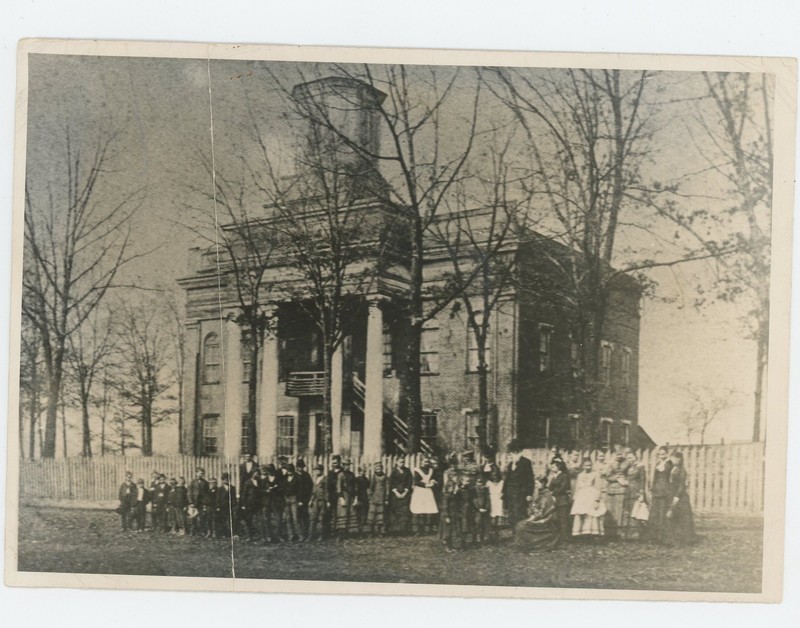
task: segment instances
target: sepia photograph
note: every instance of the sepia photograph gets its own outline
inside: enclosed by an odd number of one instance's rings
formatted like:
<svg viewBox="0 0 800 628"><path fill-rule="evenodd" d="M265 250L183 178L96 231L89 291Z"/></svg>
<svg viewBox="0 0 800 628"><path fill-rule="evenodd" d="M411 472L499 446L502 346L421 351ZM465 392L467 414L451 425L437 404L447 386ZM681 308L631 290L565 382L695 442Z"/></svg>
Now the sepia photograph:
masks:
<svg viewBox="0 0 800 628"><path fill-rule="evenodd" d="M796 73L794 59L496 53L29 40L20 45L8 457L6 583L20 585L522 597L781 601L782 575Z"/></svg>

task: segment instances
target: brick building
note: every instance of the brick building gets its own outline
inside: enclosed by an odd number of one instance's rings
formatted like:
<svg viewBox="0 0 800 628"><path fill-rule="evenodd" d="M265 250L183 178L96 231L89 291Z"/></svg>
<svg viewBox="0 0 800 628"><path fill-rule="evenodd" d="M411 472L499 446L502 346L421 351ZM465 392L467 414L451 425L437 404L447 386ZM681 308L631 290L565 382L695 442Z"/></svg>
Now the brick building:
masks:
<svg viewBox="0 0 800 628"><path fill-rule="evenodd" d="M294 283L292 269L278 258L265 277L271 284L277 330L265 337L258 367L256 434L252 443L247 430L247 339L235 318L237 307L232 274L217 264L216 251L201 252L193 273L179 281L187 296L187 349L192 375L185 384L185 415L181 437L184 451L202 455L236 455L250 451L263 457L334 452L372 456L404 449L408 427L396 416L401 394L397 375L408 356L402 355L403 319L399 316L408 287L405 233L391 205L368 193L358 206L359 220L369 226L370 240L392 239L392 260L383 263L365 293L348 296L356 302L348 336L333 356L331 370L331 417L324 417L322 395L324 378L321 339L297 302L296 291L286 290L281 299L281 285ZM571 333L575 320L567 293L550 260L560 246L533 233L521 233L508 243L503 254L514 257L516 277L492 314L488 346L490 418L488 428L489 442L501 451L511 438L519 438L526 447L573 446L578 438L580 397L576 385L576 349ZM462 308L447 308L424 326L421 351L422 440L426 450L458 450L477 447L478 409L478 379L475 343ZM612 292L601 358L602 374L600 445L639 444L646 437L637 425L639 321L639 290L634 281L622 278ZM327 79L297 86L295 94L334 103L343 123L371 147L378 144L375 106L384 96L363 83L342 79ZM431 241L423 268L426 284L440 281L451 263L446 253ZM479 212L463 211L473 221L484 219ZM266 216L265 225L280 218Z"/></svg>

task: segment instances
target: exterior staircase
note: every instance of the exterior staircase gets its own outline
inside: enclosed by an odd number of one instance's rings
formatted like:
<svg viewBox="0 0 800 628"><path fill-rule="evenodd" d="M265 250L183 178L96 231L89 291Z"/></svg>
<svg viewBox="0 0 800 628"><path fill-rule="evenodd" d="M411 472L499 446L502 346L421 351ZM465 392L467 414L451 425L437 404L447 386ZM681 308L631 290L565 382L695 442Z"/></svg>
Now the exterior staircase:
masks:
<svg viewBox="0 0 800 628"><path fill-rule="evenodd" d="M409 424L400 417L384 402L383 407L384 416L389 416L391 419L391 432L388 436L397 453L405 454L409 453ZM365 394L366 392L365 383L353 372L352 379L353 401L355 406L364 413L365 406ZM420 452L427 455L433 455L433 451L429 444L424 441L420 441Z"/></svg>

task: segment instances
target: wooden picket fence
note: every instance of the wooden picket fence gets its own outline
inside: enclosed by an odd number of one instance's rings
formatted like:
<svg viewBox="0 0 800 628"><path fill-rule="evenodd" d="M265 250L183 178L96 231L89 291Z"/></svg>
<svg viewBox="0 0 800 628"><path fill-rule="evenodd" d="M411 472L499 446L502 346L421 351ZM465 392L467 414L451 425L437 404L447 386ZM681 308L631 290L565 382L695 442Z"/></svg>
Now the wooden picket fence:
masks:
<svg viewBox="0 0 800 628"><path fill-rule="evenodd" d="M229 472L233 484L238 483L239 460L215 456L203 457L183 455L172 456L134 457L112 456L85 458L22 460L20 471L20 495L22 499L75 500L97 502L114 501L126 471L132 471L134 479L143 478L148 485L154 470L171 477L184 477L189 483L197 467L205 468L206 478L219 478L223 472ZM763 509L763 495L764 443L744 443L743 444L675 446L683 453L689 484L688 489L694 510L705 513L760 513ZM532 461L536 477L544 474L552 454L546 449L526 450L525 455ZM657 460L656 449L636 452L650 479ZM320 464L328 471L331 455L305 458L308 469ZM358 458L353 461L353 469L365 464L370 474L374 461ZM383 456L380 460L387 471L394 466L397 456ZM405 455L406 465L412 468L419 464L421 455ZM496 461L504 468L508 460L508 454L499 454ZM588 455L596 460L598 451Z"/></svg>

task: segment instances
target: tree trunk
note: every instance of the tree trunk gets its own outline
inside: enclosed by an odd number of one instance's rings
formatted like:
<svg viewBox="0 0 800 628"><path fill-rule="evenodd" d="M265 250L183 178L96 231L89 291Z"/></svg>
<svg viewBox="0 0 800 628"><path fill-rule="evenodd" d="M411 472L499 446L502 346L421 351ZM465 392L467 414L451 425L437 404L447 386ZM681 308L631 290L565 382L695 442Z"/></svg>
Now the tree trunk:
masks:
<svg viewBox="0 0 800 628"><path fill-rule="evenodd" d="M42 452L42 457L47 458L54 458L56 454L57 425L62 379L62 367L60 363L57 363L52 366L48 375L48 389L47 408L45 420L44 441Z"/></svg>
<svg viewBox="0 0 800 628"><path fill-rule="evenodd" d="M582 335L583 340L581 349L582 359L582 376L581 380L583 401L582 424L579 446L585 451L597 448L597 430L600 420L600 410L599 395L602 384L600 374L600 354L602 343L602 309L590 308Z"/></svg>
<svg viewBox="0 0 800 628"><path fill-rule="evenodd" d="M754 415L752 441L757 442L761 440L761 412L763 399L764 377L767 364L767 351L766 340L761 334L761 330L759 330L759 336L757 340L756 379L754 397Z"/></svg>
<svg viewBox="0 0 800 628"><path fill-rule="evenodd" d="M257 435L257 391L258 369L258 361L260 353L260 339L257 334L259 333L257 327L251 327L250 359L248 378L248 405L246 426L247 434L246 443L247 441L249 451L241 453L247 453L254 454Z"/></svg>
<svg viewBox="0 0 800 628"><path fill-rule="evenodd" d="M88 391L85 395L83 390L81 396L82 424L82 455L85 457L92 457L91 440L91 435L89 419L89 408Z"/></svg>
<svg viewBox="0 0 800 628"><path fill-rule="evenodd" d="M401 395L399 407L399 416L408 425L408 440L407 447L410 454L419 452L422 412L420 370L420 350L423 315L422 288L423 276L422 271L423 251L423 236L421 220L417 212L413 220L412 246L410 274L411 278L411 288L408 302L406 339L405 346L405 367L401 372Z"/></svg>
<svg viewBox="0 0 800 628"><path fill-rule="evenodd" d="M323 446L322 450L324 454L329 452L337 454L341 452L333 451L333 435L332 430L335 429L332 423L332 401L331 397L332 387L332 364L333 350L328 339L324 336L323 341L323 369L324 373L323 398L323 423L322 432Z"/></svg>
<svg viewBox="0 0 800 628"><path fill-rule="evenodd" d="M66 421L65 404L62 398L60 405L60 413L62 429L62 434L63 454L64 458L68 458L67 439L67 428Z"/></svg>

